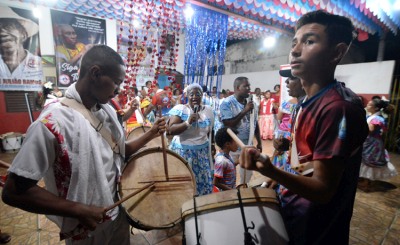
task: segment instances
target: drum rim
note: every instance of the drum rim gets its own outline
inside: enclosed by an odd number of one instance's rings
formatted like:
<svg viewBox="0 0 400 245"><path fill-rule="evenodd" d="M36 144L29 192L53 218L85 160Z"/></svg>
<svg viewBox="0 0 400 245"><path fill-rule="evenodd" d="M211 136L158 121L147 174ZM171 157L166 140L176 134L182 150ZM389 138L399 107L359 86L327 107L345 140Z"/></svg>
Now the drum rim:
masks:
<svg viewBox="0 0 400 245"><path fill-rule="evenodd" d="M226 191L223 191L202 196L196 198L196 212L198 213L206 211L210 211L216 209L220 209L224 207L237 206L239 205L239 200L234 198L224 199L225 196L229 196ZM279 203L276 196L276 192L271 189L265 188L257 188L259 189L251 188L241 189L241 193L242 199L243 204L259 203L274 204L278 205ZM183 219L190 215L194 213L193 200L189 200L183 204L181 210L182 214L181 215ZM251 192L253 194L256 189L259 194L251 196ZM209 198L210 199L215 202L210 202ZM237 190L229 190L232 192ZM271 194L275 194L272 196L267 194Z"/></svg>
<svg viewBox="0 0 400 245"><path fill-rule="evenodd" d="M159 229L165 229L174 227L182 221L182 216L180 216L175 220L171 221L170 223L163 226L154 226L150 225L142 220L140 220L133 216L127 211L125 206L122 203L120 206L124 211L127 217L128 221L133 227L144 230ZM163 151L162 147L158 146L159 147L152 147L143 149L138 151L130 156L126 162L127 162L122 170L122 175L132 159L140 158L143 155L147 155L149 151L150 153L157 152L161 152ZM174 151L167 149L165 149L167 153L175 157L183 163L185 164L192 178L192 184L194 187L194 195L196 192L196 183L195 176L191 168L186 160ZM117 186L117 194L119 201L121 198L121 193L120 195L121 187L121 182L119 182Z"/></svg>

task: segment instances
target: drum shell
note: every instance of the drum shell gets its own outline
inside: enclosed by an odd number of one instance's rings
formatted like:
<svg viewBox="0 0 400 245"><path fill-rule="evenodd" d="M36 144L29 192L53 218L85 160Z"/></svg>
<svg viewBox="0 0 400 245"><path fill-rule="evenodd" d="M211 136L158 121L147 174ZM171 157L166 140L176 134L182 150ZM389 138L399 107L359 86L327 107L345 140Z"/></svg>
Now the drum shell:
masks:
<svg viewBox="0 0 400 245"><path fill-rule="evenodd" d="M173 151L166 150L169 177L173 178L177 176L188 178L188 181L162 182L166 180L163 162L162 149L158 147L141 150L132 156L128 161L128 165L124 168L118 190L119 198L122 198L130 193L154 180L159 182L155 182L155 187L147 189L125 202L121 205L126 211L130 224L139 229L145 230L171 228L181 221L181 208L183 203L192 198L195 193L196 184L193 173L185 160Z"/></svg>
<svg viewBox="0 0 400 245"><path fill-rule="evenodd" d="M244 238L244 227L241 212L237 195L237 190L230 190L197 197L196 200L196 209L198 228L198 232L201 233L201 244L243 244ZM284 224L283 220L280 214L275 192L273 190L264 188L248 188L241 189L241 193L247 227L252 226L252 221L256 228L247 230L253 237L257 237L258 244L270 244L272 245L287 244L289 240ZM182 209L182 218L184 222L184 226L186 244L197 244L193 203L193 199L183 204Z"/></svg>
<svg viewBox="0 0 400 245"><path fill-rule="evenodd" d="M135 139L135 138L139 137L152 128L148 126L141 126L139 127L133 128L129 133L127 137L127 140ZM162 147L162 144L161 137L156 137L154 138L144 145L142 149L152 148L157 147ZM168 145L166 144L165 144L166 146Z"/></svg>

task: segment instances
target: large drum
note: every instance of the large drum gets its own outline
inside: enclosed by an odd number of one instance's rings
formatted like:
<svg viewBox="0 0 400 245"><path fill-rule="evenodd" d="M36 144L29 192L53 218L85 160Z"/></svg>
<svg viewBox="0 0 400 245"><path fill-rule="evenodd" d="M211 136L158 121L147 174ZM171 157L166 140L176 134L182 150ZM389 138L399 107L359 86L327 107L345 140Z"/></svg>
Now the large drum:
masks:
<svg viewBox="0 0 400 245"><path fill-rule="evenodd" d="M154 186L143 191L121 204L126 211L131 225L137 228L145 230L155 229L170 228L174 226L181 221L181 210L182 204L193 197L196 188L194 176L186 161L177 154L169 150L166 150L168 181L166 175L166 169L164 168L163 153L162 148L149 148L138 152L129 159L128 163L123 172L119 187L118 194L121 199L133 192L154 181Z"/></svg>
<svg viewBox="0 0 400 245"><path fill-rule="evenodd" d="M150 130L152 128L149 126L138 126L140 127L133 128L129 134L128 133L127 140L129 140L134 139L141 136L142 135L146 132ZM161 147L162 145L161 137L155 137L147 143L144 147L146 148ZM167 142L165 145L167 146Z"/></svg>
<svg viewBox="0 0 400 245"><path fill-rule="evenodd" d="M230 190L197 197L196 200L196 208L198 231L201 235L200 239L200 243L205 245L224 244L244 244L245 232L237 194L237 190ZM273 190L265 188L246 188L240 190L247 226L250 227L254 223L255 228L247 230L252 235L254 244L260 244L264 245L269 244L274 245L287 244L289 240L284 224L283 220L280 214L275 192ZM193 199L184 203L182 207L182 217L184 221L184 228L186 244L197 244Z"/></svg>

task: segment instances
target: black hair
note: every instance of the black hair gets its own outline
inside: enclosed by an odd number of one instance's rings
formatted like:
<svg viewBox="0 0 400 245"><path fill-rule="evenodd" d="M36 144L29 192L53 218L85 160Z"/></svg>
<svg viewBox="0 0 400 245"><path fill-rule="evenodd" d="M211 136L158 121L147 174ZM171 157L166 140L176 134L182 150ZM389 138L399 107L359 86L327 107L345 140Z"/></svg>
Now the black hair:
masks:
<svg viewBox="0 0 400 245"><path fill-rule="evenodd" d="M233 141L232 137L229 135L227 131L228 127L221 127L217 132L215 136L215 141L217 145L218 146L222 149L223 149L226 143L231 142ZM233 129L231 129L236 135L238 132L237 130Z"/></svg>
<svg viewBox="0 0 400 245"><path fill-rule="evenodd" d="M322 10L319 10L307 13L300 18L297 22L296 27L296 31L305 25L315 23L323 25L326 27L325 31L331 44L345 43L349 45L355 37L355 29L350 19L346 17L332 14Z"/></svg>
<svg viewBox="0 0 400 245"><path fill-rule="evenodd" d="M372 98L372 102L376 108L377 108L386 114L391 114L393 108L390 107L390 105L389 101L384 100L377 98L373 99Z"/></svg>
<svg viewBox="0 0 400 245"><path fill-rule="evenodd" d="M274 91L276 87L279 87L280 90L280 85L278 84L277 83L274 87Z"/></svg>
<svg viewBox="0 0 400 245"><path fill-rule="evenodd" d="M110 73L115 72L117 65L125 65L120 55L115 51L111 48L105 45L95 45L86 52L81 61L80 74L81 77L84 77L89 70L93 65L97 65L101 68L104 73Z"/></svg>
<svg viewBox="0 0 400 245"><path fill-rule="evenodd" d="M381 98L381 96L377 95L373 95L375 96L372 96L371 100L378 99L380 100Z"/></svg>
<svg viewBox="0 0 400 245"><path fill-rule="evenodd" d="M238 87L245 82L249 81L248 80L248 78L246 77L237 77L234 81L234 90L238 89L236 88Z"/></svg>

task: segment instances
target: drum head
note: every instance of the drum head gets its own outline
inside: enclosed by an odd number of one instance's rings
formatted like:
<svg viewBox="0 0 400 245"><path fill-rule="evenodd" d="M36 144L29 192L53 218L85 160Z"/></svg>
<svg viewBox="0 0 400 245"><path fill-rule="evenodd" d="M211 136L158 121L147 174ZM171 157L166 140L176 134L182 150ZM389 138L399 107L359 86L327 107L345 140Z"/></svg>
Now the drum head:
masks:
<svg viewBox="0 0 400 245"><path fill-rule="evenodd" d="M141 151L132 156L128 161L128 163L123 172L119 187L118 193L121 199L134 191L154 181L155 185L143 191L129 199L122 204L131 221L131 225L137 228L145 230L154 229L169 228L180 222L181 218L181 208L183 203L191 199L195 193L195 183L194 176L186 161L178 155L170 150L166 150L169 181L167 180L164 168L163 153L161 148L149 148Z"/></svg>

